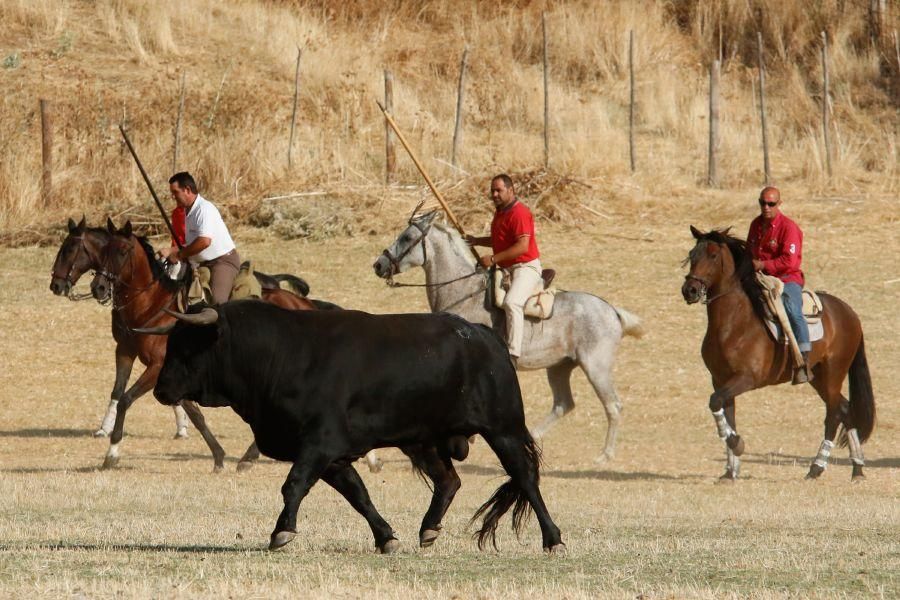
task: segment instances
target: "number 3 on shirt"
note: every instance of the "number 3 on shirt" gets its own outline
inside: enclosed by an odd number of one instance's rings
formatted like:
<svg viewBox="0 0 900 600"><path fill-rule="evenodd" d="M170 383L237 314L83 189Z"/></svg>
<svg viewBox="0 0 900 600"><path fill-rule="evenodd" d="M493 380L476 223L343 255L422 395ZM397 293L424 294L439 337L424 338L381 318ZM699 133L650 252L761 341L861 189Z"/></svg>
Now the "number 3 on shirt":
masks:
<svg viewBox="0 0 900 600"><path fill-rule="evenodd" d="M793 255L796 251L796 245L792 243L789 248L789 252Z"/></svg>

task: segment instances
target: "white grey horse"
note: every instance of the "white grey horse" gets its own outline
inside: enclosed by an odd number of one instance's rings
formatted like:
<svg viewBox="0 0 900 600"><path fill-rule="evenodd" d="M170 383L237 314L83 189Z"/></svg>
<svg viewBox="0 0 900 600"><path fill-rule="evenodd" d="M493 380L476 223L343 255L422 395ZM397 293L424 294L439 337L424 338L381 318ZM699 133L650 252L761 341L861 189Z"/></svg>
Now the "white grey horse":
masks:
<svg viewBox="0 0 900 600"><path fill-rule="evenodd" d="M546 369L553 397L553 407L542 423L531 432L538 439L559 419L575 407L569 377L576 366L582 369L603 404L609 422L604 450L596 460L600 462L613 458L622 406L613 384L612 368L619 343L624 335L642 337L643 330L638 317L586 292L557 292L552 317L542 321L527 319L522 354L518 361L518 370ZM474 322L492 326L499 331L505 331L503 310L486 306L487 272L476 267L472 251L456 231L436 221L437 211L409 219L409 225L373 265L376 276L390 280L395 275L417 266L423 267L426 274L425 290L432 312L452 312Z"/></svg>

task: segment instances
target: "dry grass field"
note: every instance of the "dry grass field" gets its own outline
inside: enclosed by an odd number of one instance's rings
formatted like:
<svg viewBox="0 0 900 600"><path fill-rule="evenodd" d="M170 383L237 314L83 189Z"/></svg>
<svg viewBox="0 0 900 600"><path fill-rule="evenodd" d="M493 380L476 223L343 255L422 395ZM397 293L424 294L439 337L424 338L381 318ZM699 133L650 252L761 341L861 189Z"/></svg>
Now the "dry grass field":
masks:
<svg viewBox="0 0 900 600"><path fill-rule="evenodd" d="M363 0L1 0L0 15L0 442L0 597L224 598L724 598L900 598L900 396L899 235L900 54L889 32L900 29L900 7L888 1L880 43L872 43L865 1L593 0L386 0L377 4ZM227 408L204 412L229 455L224 474L212 474L212 459L194 428L188 440L174 440L173 412L146 395L130 411L118 470L99 471L109 441L94 438L114 380L110 310L92 301L72 303L49 293L49 270L67 218L86 214L90 225L132 218L140 231L162 231L140 176L118 136L123 121L159 191L173 168L173 137L182 74L187 83L178 168L194 172L205 195L222 207L242 254L267 272L291 272L308 279L315 297L374 312L426 311L422 290L386 288L370 265L398 233L413 205L427 194L410 160L400 154L396 187L384 187L384 122L373 100L383 97L383 69L394 72L396 119L471 233L485 232L490 216L485 192L491 174L510 171L537 215L544 266L557 268L560 288L590 291L642 317L649 334L622 342L615 369L625 415L615 461L599 464L606 414L582 374L573 376L577 408L543 438L542 492L569 548L565 559L543 556L534 519L518 541L504 518L499 551L477 551L467 520L506 477L482 442L458 468L464 483L431 550L417 548L417 530L431 493L396 450L384 449L385 469L376 475L357 465L377 507L402 538L400 554L376 556L364 521L329 487L317 485L301 506L297 541L278 553L264 551L279 510L287 465L268 460L239 475L234 466L251 439L249 429ZM866 482L853 486L844 448L817 482L803 480L823 435L824 406L810 387L780 386L738 398L737 427L747 444L739 483L716 486L725 456L706 403L712 388L700 355L706 312L681 300L682 260L691 248L690 223L702 229L732 225L744 236L763 180L755 46L757 30L766 44L768 118L774 181L805 233L804 266L810 284L845 299L861 316L879 415L866 451ZM719 189L706 188L707 68L720 51L723 59ZM825 30L830 43L832 175L827 174L821 123L820 32ZM546 11L550 43L551 169L543 171L541 12ZM42 201L40 98L51 100L54 120L53 196ZM449 165L460 55L470 47L459 170ZM529 425L543 418L552 403L543 373L520 373ZM628 162L628 31L635 31L637 172ZM286 162L298 44L304 49L292 168ZM296 192L314 194L279 200L262 199Z"/></svg>
<svg viewBox="0 0 900 600"><path fill-rule="evenodd" d="M681 262L691 245L688 223L706 227L734 224L742 230L755 212L754 190L744 190L703 202L610 202L597 204L611 219L586 219L578 226L541 225L539 233L546 262L559 269L559 286L592 291L641 316L649 331L645 339L624 341L615 372L626 411L618 457L609 464L595 465L605 429L605 415L582 375L575 376L576 410L545 437L542 489L570 551L563 560L543 556L534 520L518 542L504 520L500 552L478 552L466 522L504 477L495 458L482 442L460 468L463 486L445 521L445 534L431 550L419 550L414 542L429 493L397 451L385 450L386 466L377 476L358 466L377 506L402 537L403 552L390 558L374 554L367 525L331 489L319 484L302 504L298 540L280 553L263 550L281 503L279 490L288 465L266 460L249 473L236 474L235 461L250 440L249 431L229 409L206 410L207 418L231 457L225 473L214 475L206 447L192 428L189 440L175 441L172 413L147 396L137 402L128 419L122 466L113 472L97 471L108 442L89 437L101 418L112 380L112 340L108 333L109 310L91 301L76 304L50 295L48 273L54 250L32 247L0 250L0 343L4 367L0 376L0 489L0 596L133 597L567 597L677 598L896 597L900 591L900 455L896 335L898 328L897 214L893 198L793 198L787 189L785 209L805 227L807 271L812 282L846 299L862 316L878 409L878 425L866 449L868 481L852 486L845 450L817 483L802 480L822 435L823 406L811 389L783 386L747 394L738 400L738 425L748 444L741 481L733 486L716 485L724 454L706 405L711 388L698 352L706 321L703 308L686 306L680 298ZM401 227L409 199L387 198L377 233L322 242L282 241L259 229L242 228L236 234L242 251L267 270L300 273L311 283L314 296L377 312L426 310L424 295L418 289L390 290L372 275L370 264ZM541 373L521 374L528 420L532 424L550 408L549 391ZM405 281L421 281L421 272L403 276Z"/></svg>

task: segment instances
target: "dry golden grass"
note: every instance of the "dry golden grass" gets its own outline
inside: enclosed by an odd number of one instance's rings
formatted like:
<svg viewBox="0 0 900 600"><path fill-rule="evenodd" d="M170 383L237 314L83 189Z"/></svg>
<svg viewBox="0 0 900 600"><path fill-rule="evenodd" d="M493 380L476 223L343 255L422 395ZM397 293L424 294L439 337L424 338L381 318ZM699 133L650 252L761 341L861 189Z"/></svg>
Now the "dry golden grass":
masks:
<svg viewBox="0 0 900 600"><path fill-rule="evenodd" d="M714 485L725 458L706 404L711 389L698 351L705 326L704 310L680 300L681 260L692 246L688 223L704 228L735 224L740 233L756 211L754 189L689 201L660 200L658 196L607 199L586 190L581 200L610 219L579 212L576 226L541 223L539 234L545 262L558 269L561 288L589 290L643 317L649 335L622 343L615 376L626 414L617 459L603 466L591 462L601 451L606 417L582 375L574 377L577 409L545 437L542 491L570 549L568 558L553 561L542 555L534 521L518 544L503 521L500 552L478 552L465 525L474 511L504 479L495 458L481 442L459 470L464 484L446 519L444 535L430 551L415 548L416 531L430 494L396 451L385 451L386 469L376 476L359 467L375 503L403 539L403 553L388 558L374 555L366 523L326 486L316 486L302 505L298 540L279 554L262 551L280 507L279 489L288 466L266 460L247 475L234 473L235 461L251 439L245 425L228 409L204 413L230 455L225 474L213 475L207 449L192 428L188 441L173 441L172 412L145 396L129 415L120 470L97 472L108 442L88 436L100 419L112 381L112 341L108 331L109 310L90 302L73 304L47 291L53 248L0 249L0 345L2 349L0 459L0 597L198 597L679 598L897 597L900 591L898 490L900 486L900 385L892 370L900 358L897 342L898 246L896 205L892 198L804 196L787 189L785 210L804 226L809 281L846 299L862 317L878 409L878 423L866 451L868 481L852 486L845 450L817 483L802 481L822 435L823 406L811 389L783 386L750 393L738 399L738 427L748 444L741 480L735 487ZM303 274L317 297L378 312L426 310L421 289L390 290L371 273L371 262L398 232L414 197L385 197L377 221L391 224L373 233L322 241L284 241L258 228L235 231L241 252L267 271ZM541 419L550 408L549 390L541 372L521 375L529 424ZM486 223L487 210L468 216L474 232ZM405 281L421 280L421 273L402 276Z"/></svg>
<svg viewBox="0 0 900 600"><path fill-rule="evenodd" d="M528 172L543 163L540 11L547 10L551 59L551 170L637 199L650 188L693 193L705 179L707 134L706 65L720 49L724 58L720 174L724 189L757 186L763 179L755 92L755 31L762 29L768 53L768 100L774 180L808 194L857 193L898 194L898 66L890 48L873 48L867 39L864 3L695 0L676 3L657 1L435 2L335 3L318 0L270 2L103 0L97 2L12 0L0 6L0 59L17 54L19 65L1 69L5 93L0 108L0 233L7 244L29 241L72 214L85 212L94 219L147 205L147 191L120 140L115 125L125 120L146 167L161 189L172 170L172 143L181 72L187 74L188 89L179 168L193 171L210 197L229 204L232 218L248 218L263 196L324 188L338 201L351 202L347 187L378 185L383 179L383 122L373 100L382 96L382 69L394 71L396 118L433 175L445 187L459 186L460 195L477 196L487 175L500 171ZM827 178L820 122L821 72L817 46L822 29L830 35L833 107L834 176ZM50 208L41 207L38 97L53 101L55 125L55 198ZM466 175L448 167L459 60L464 45L471 47L460 165ZM638 173L629 172L627 141L628 86L627 41L631 29L636 35ZM291 171L286 164L296 47L304 47L299 118ZM420 184L411 161L399 159L400 182ZM899 12L891 5L884 30L896 29ZM550 214L557 198L552 189L545 204Z"/></svg>

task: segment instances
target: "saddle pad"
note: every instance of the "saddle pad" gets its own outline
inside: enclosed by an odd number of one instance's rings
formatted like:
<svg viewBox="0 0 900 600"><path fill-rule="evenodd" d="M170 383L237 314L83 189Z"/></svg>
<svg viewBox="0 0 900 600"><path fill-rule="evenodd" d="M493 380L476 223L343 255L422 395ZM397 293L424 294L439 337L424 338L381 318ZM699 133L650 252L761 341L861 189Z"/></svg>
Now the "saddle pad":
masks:
<svg viewBox="0 0 900 600"><path fill-rule="evenodd" d="M783 335L782 327L774 321L767 319L765 323L773 339L778 342L788 346L789 342L787 337ZM813 323L808 323L808 330L811 343L822 339L824 335L824 327L820 318Z"/></svg>

